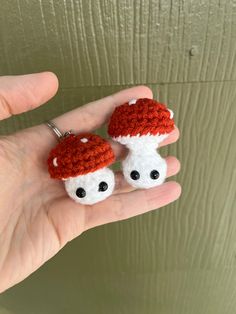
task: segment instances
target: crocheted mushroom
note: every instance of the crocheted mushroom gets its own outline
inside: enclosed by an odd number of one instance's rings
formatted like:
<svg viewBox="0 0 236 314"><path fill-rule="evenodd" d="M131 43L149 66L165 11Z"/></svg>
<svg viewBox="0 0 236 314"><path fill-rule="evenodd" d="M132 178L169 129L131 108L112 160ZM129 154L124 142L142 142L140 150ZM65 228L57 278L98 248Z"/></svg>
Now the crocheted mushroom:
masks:
<svg viewBox="0 0 236 314"><path fill-rule="evenodd" d="M77 135L71 134L66 137L50 152L48 160L48 170L51 177L55 179L60 179L65 181L65 188L69 196L78 203L90 205L103 200L112 194L114 187L114 173L107 167L114 161L115 157L111 147L109 143L98 135L90 134L83 134Z"/></svg>
<svg viewBox="0 0 236 314"><path fill-rule="evenodd" d="M123 174L129 184L138 188L150 188L162 184L166 178L167 166L165 160L158 154L157 149L161 141L163 141L174 128L173 112L164 105L152 99L144 98L142 99L134 99L116 108L111 117L108 128L108 132L112 139L126 146L130 150L127 156L122 162Z"/></svg>

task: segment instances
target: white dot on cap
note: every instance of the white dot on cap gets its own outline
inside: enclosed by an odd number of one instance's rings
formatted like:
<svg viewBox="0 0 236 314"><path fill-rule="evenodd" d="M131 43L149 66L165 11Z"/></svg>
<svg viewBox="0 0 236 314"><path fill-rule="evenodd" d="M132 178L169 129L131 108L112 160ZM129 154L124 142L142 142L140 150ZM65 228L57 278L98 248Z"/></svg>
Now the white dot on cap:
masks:
<svg viewBox="0 0 236 314"><path fill-rule="evenodd" d="M136 103L137 99L132 99L128 102L129 104L130 105L131 105Z"/></svg>
<svg viewBox="0 0 236 314"><path fill-rule="evenodd" d="M170 109L167 110L170 112L170 119L172 119L174 115L173 111Z"/></svg>
<svg viewBox="0 0 236 314"><path fill-rule="evenodd" d="M57 158L56 156L53 160L53 163L54 167L58 167Z"/></svg>
<svg viewBox="0 0 236 314"><path fill-rule="evenodd" d="M81 141L83 143L87 143L88 141L88 139L86 138L81 138L80 142Z"/></svg>

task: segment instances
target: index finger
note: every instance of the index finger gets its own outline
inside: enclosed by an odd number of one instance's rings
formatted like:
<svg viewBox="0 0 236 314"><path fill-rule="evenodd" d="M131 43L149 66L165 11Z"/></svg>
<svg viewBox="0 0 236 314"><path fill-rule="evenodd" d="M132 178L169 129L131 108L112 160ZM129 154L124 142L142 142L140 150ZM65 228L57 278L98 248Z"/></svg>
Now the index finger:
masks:
<svg viewBox="0 0 236 314"><path fill-rule="evenodd" d="M89 132L94 130L98 128L107 121L109 117L112 113L116 106L118 106L134 98L152 98L153 96L152 91L148 87L144 86L138 86L123 90L99 100L94 101L83 106L75 109L64 114L58 117L53 120L58 127L63 133L71 129L76 133L79 132Z"/></svg>

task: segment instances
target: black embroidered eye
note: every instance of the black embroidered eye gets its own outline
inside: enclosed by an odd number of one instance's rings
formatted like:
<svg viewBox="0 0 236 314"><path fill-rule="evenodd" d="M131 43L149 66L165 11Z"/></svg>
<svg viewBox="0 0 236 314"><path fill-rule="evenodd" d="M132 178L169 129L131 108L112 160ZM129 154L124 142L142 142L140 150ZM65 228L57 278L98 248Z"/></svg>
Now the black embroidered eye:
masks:
<svg viewBox="0 0 236 314"><path fill-rule="evenodd" d="M105 182L103 181L99 183L99 187L98 191L103 192L107 190L108 188L108 184Z"/></svg>
<svg viewBox="0 0 236 314"><path fill-rule="evenodd" d="M134 170L130 173L130 177L134 180L138 180L140 177L140 175L138 171Z"/></svg>
<svg viewBox="0 0 236 314"><path fill-rule="evenodd" d="M86 195L86 191L82 188L81 187L76 190L76 194L78 198L84 198Z"/></svg>
<svg viewBox="0 0 236 314"><path fill-rule="evenodd" d="M155 180L158 179L160 174L159 173L157 170L152 170L150 174L151 179Z"/></svg>

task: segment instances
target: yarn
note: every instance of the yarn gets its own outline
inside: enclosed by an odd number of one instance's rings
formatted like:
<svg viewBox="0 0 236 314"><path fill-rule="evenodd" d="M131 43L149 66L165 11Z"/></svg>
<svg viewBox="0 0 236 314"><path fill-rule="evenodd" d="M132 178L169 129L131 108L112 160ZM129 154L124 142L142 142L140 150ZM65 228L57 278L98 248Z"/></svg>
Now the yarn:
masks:
<svg viewBox="0 0 236 314"><path fill-rule="evenodd" d="M121 136L134 136L139 134L140 136L148 134L154 135L170 133L174 128L174 121L171 117L171 113L164 104L160 103L155 100L146 98L137 99L136 103L132 102L127 102L120 106L116 108L111 117L108 128L108 133L111 137L115 138Z"/></svg>
<svg viewBox="0 0 236 314"><path fill-rule="evenodd" d="M167 166L165 159L160 156L156 151L151 152L143 150L139 152L129 151L128 155L122 162L122 168L124 176L127 182L132 186L136 188L150 188L162 184L166 178ZM157 171L159 175L155 180L151 175L151 173ZM133 172L135 172L136 178L133 177Z"/></svg>
<svg viewBox="0 0 236 314"><path fill-rule="evenodd" d="M133 99L117 107L116 108L111 116L108 128L108 132L112 139L127 147L129 152L122 162L122 168L124 177L129 184L136 188L149 188L157 186L163 183L166 177L167 169L166 161L158 154L157 149L159 145L169 134L174 128L173 112L164 105L155 100L146 98L138 99L137 100Z"/></svg>
<svg viewBox="0 0 236 314"><path fill-rule="evenodd" d="M105 167L94 172L88 173L87 174L67 179L65 182L65 188L69 196L76 202L86 205L91 205L101 201L105 199L111 195L114 189L115 183L114 172L110 169ZM77 196L77 192L78 188L82 188L87 196L81 198ZM107 183L107 189L104 191L100 189L101 183Z"/></svg>
<svg viewBox="0 0 236 314"><path fill-rule="evenodd" d="M65 179L82 175L93 172L109 165L115 160L115 156L109 143L98 135L87 133L77 135L71 134L64 138L50 153L48 160L48 170L51 177L55 179Z"/></svg>

